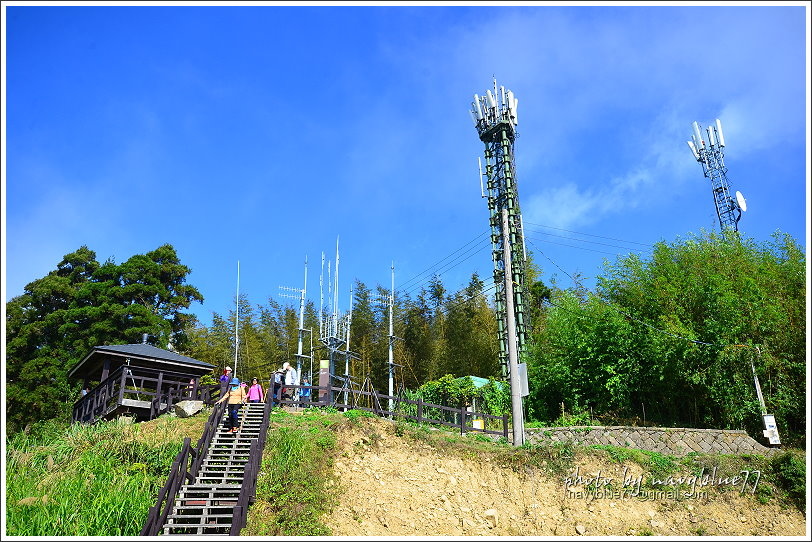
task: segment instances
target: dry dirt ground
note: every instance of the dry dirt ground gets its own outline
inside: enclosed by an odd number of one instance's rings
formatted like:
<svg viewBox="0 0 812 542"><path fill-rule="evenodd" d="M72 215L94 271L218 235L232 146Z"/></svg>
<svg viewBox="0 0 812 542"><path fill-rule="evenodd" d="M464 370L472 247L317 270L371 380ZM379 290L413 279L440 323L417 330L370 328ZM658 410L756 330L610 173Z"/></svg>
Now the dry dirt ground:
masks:
<svg viewBox="0 0 812 542"><path fill-rule="evenodd" d="M768 504L759 504L754 496L731 490L708 489L703 499L677 499L662 494L650 500L635 498L588 499L576 484L566 488L565 477L536 469L519 472L498 465L486 456L480 460L464 459L420 441L396 436L394 424L385 420L364 421L373 424L377 437L371 439L358 428L343 432L338 440L342 450L333 467L339 490L339 503L325 520L335 536L573 536L628 535L805 536L807 519L794 507L782 507L772 498ZM615 487L623 476L624 465L593 457L580 458L576 455L574 466L582 477L593 476L600 470L604 479L613 476ZM630 462L626 476L644 475L640 466Z"/></svg>

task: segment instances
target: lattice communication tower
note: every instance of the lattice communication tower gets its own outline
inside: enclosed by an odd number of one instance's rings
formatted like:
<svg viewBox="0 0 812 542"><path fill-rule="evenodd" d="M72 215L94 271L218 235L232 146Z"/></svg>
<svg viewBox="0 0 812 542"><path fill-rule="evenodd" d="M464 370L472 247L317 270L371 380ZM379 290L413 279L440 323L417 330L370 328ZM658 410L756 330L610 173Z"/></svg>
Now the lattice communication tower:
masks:
<svg viewBox="0 0 812 542"><path fill-rule="evenodd" d="M352 355L349 347L352 313L352 306L347 314L342 314L338 309L339 297L338 292L339 252L337 239L336 246L336 255L334 277L330 277L330 262L328 262L328 302L326 307L324 301L324 268L325 258L322 252L322 272L320 278L319 340L328 352L330 381L333 385L336 378L342 382L349 378L348 371L349 360ZM337 370L337 363L340 358L344 358L345 368L343 378ZM350 302L352 305L352 291L350 291ZM332 392L328 393L332 399Z"/></svg>
<svg viewBox="0 0 812 542"><path fill-rule="evenodd" d="M701 164L704 176L711 180L714 201L721 230L731 229L737 231L742 212L746 210L746 203L740 192L736 192L736 198L732 197L730 193L730 185L726 177L727 169L724 163L724 154L725 142L720 119L715 119L715 125L708 126L704 131L695 120L692 125L693 129L692 140L687 143L697 161Z"/></svg>
<svg viewBox="0 0 812 542"><path fill-rule="evenodd" d="M494 280L496 287L495 301L498 319L498 332L500 347L500 361L503 377L509 374L506 322L505 273L509 271L513 284L515 317L517 336L517 351L521 353L526 343L526 323L524 302L525 292L525 266L526 262L516 177L514 150L517 121L517 98L503 86L497 87L495 78L493 92L488 89L483 97L475 93L470 113L480 139L485 145L485 167L487 194L483 186L483 195L487 200L490 216L492 255L494 266ZM504 270L504 241L507 237L511 250L511 270ZM508 210L508 232L503 232L502 215L503 208Z"/></svg>

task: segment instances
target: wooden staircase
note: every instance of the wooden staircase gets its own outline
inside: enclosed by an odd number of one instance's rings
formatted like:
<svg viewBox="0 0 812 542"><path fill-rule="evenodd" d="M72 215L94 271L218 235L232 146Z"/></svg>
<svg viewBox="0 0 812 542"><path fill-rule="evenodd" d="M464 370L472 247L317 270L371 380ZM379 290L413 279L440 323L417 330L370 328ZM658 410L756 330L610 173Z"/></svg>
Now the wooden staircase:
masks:
<svg viewBox="0 0 812 542"><path fill-rule="evenodd" d="M262 403L249 403L241 408L240 427L236 434L227 430L223 422L228 413L226 411L210 444L202 461L202 465L193 482L185 483L180 487L172 509L161 531L164 535L228 535L231 531L235 507L245 479L245 469L248 461L251 444L258 439L264 419L266 405Z"/></svg>

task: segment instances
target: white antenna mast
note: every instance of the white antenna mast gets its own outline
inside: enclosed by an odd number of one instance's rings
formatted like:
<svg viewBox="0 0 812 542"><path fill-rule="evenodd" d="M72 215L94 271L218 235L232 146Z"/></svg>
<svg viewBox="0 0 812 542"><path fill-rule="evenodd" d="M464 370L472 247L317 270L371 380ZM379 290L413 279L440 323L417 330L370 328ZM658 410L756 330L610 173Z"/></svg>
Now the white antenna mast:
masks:
<svg viewBox="0 0 812 542"><path fill-rule="evenodd" d="M319 320L319 328L320 336L324 336L323 315L323 304L324 300L323 287L323 283L324 265L325 259L324 252L322 252L321 257L321 263L320 286L320 297Z"/></svg>
<svg viewBox="0 0 812 542"><path fill-rule="evenodd" d="M239 340L239 286L240 264L238 259L237 266L237 280L236 309L235 332L235 351L234 366L232 374L232 377L236 377L237 373L238 352Z"/></svg>
<svg viewBox="0 0 812 542"><path fill-rule="evenodd" d="M335 329L333 335L338 337L338 305L339 293L338 289L339 267L339 238L337 235L336 248L335 280L333 309L333 313Z"/></svg>
<svg viewBox="0 0 812 542"><path fill-rule="evenodd" d="M298 339L297 364L297 386L300 382L301 376L301 365L303 354L304 313L307 282L307 256L305 257L304 276L304 285L301 291L299 322Z"/></svg>
<svg viewBox="0 0 812 542"><path fill-rule="evenodd" d="M297 361L296 376L297 382L297 386L301 377L301 369L302 357L308 357L303 355L303 334L306 330L303 328L304 322L304 313L307 279L307 257L306 255L304 265L304 287L300 289L280 286L280 289L291 291L298 292L299 304L298 346L296 355ZM285 294L284 293L280 296L293 298L293 295Z"/></svg>
<svg viewBox="0 0 812 542"><path fill-rule="evenodd" d="M331 268L332 262L328 260L327 264L328 270L328 276L327 280L328 292L327 296L328 298L328 302L332 305L329 313L327 316L326 329L327 327L327 335L329 336L333 335L333 313L334 309L332 307L333 296L332 291L332 275Z"/></svg>
<svg viewBox="0 0 812 542"><path fill-rule="evenodd" d="M350 337L352 316L353 298L353 289L351 285L350 290L350 307L346 319L345 342L345 378L349 379L350 377L349 367L350 353ZM348 393L345 388L344 397L344 404L347 404Z"/></svg>

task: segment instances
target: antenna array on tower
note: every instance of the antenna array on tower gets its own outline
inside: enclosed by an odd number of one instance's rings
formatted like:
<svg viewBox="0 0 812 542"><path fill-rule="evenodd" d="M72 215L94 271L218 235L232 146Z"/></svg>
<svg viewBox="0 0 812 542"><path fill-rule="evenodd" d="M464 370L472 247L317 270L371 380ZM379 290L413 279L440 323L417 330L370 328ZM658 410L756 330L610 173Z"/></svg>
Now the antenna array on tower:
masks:
<svg viewBox="0 0 812 542"><path fill-rule="evenodd" d="M707 127L704 131L697 121L693 121L691 139L687 143L695 159L701 164L704 176L710 179L714 201L721 230L732 229L738 232L738 225L742 212L746 210L746 203L740 192L736 192L736 198L732 197L730 193L730 186L726 176L727 169L724 163L724 155L725 141L720 119L716 119L714 124Z"/></svg>
<svg viewBox="0 0 812 542"><path fill-rule="evenodd" d="M508 351L506 321L507 304L504 277L508 275L513 285L513 302L517 331L518 352L521 352L526 341L526 329L525 310L523 306L525 254L523 232L516 178L514 148L518 121L517 110L518 100L511 90L498 86L494 78L493 91L487 90L484 96L475 93L470 112L481 141L485 144L485 168L484 183L481 160L479 164L479 172L481 195L486 198L490 214L492 257L494 263L495 301L498 318L498 331L500 346L500 359L503 375L508 376ZM508 239L513 254L510 269L505 269L504 257L504 239ZM508 212L508 232L503 231L502 209Z"/></svg>

